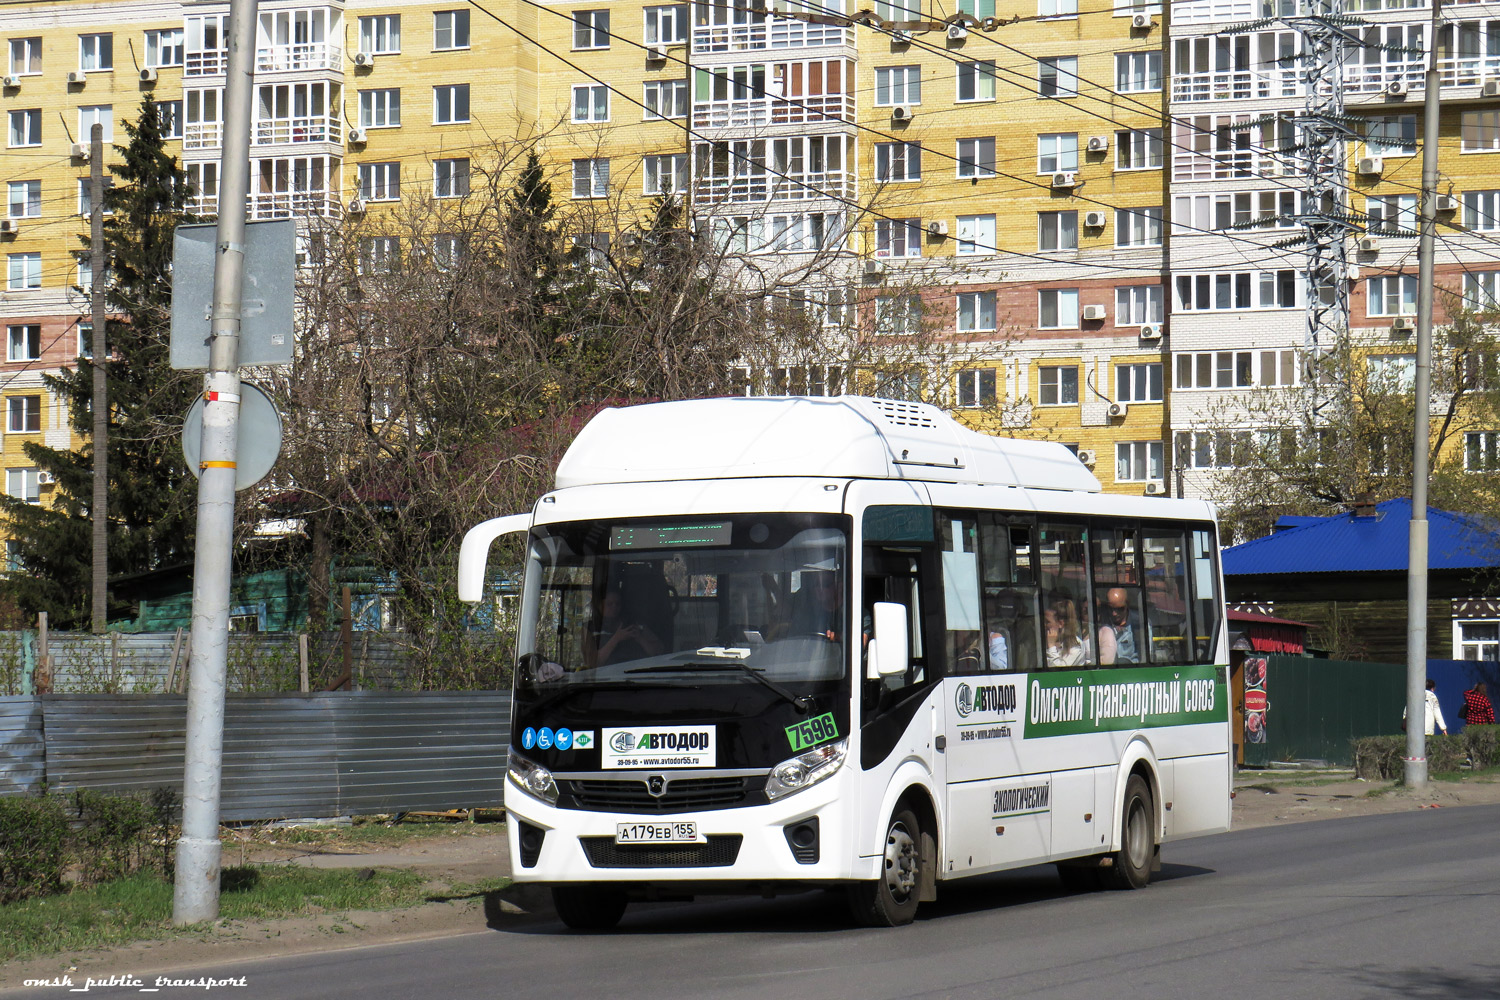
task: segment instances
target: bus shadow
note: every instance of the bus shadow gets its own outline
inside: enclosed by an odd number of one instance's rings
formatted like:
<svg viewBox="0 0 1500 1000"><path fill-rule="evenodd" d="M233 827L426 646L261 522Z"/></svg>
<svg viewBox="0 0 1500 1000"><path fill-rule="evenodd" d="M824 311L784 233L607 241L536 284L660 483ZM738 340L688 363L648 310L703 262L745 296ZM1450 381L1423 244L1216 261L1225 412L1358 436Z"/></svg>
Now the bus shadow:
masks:
<svg viewBox="0 0 1500 1000"><path fill-rule="evenodd" d="M704 896L690 902L632 903L619 927L603 933L619 935L640 934L835 933L865 930L853 923L842 890L827 889L765 899L751 896ZM937 901L923 905L918 915L918 924L987 912L999 913L1018 907L1082 897L1106 897L1120 893L1071 891L1063 887L1053 865L1043 865L944 883ZM486 896L485 907L488 928L500 932L543 935L588 933L565 929L552 909L549 892L528 887L514 887ZM1214 869L1166 863L1152 878L1155 885L1213 873Z"/></svg>

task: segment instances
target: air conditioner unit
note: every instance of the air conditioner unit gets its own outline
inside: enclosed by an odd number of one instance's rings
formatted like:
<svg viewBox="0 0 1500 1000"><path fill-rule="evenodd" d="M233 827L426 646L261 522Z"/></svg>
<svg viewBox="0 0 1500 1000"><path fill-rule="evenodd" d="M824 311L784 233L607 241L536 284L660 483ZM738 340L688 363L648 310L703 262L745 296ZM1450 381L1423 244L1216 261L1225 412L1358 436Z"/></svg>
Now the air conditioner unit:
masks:
<svg viewBox="0 0 1500 1000"><path fill-rule="evenodd" d="M1364 157L1359 160L1357 166L1357 172L1362 175L1380 175L1383 171L1383 159L1380 157Z"/></svg>
<svg viewBox="0 0 1500 1000"><path fill-rule="evenodd" d="M1153 25L1153 20L1149 14L1141 13L1132 15L1131 27L1135 29L1150 29Z"/></svg>
<svg viewBox="0 0 1500 1000"><path fill-rule="evenodd" d="M985 32L992 32L998 29L1001 23L998 18L991 17L983 19L980 26Z"/></svg>
<svg viewBox="0 0 1500 1000"><path fill-rule="evenodd" d="M1380 248L1380 242L1379 238L1366 236L1359 238L1357 245L1360 252L1373 253L1378 253Z"/></svg>
<svg viewBox="0 0 1500 1000"><path fill-rule="evenodd" d="M969 30L966 24L960 23L948 24L947 31L947 38L950 40L961 40L967 37Z"/></svg>
<svg viewBox="0 0 1500 1000"><path fill-rule="evenodd" d="M1103 228L1106 224L1106 214L1101 211L1091 211L1085 213L1084 220L1084 224L1086 228Z"/></svg>
<svg viewBox="0 0 1500 1000"><path fill-rule="evenodd" d="M19 224L17 220L6 218L0 220L0 234L9 235L16 235L19 231Z"/></svg>
<svg viewBox="0 0 1500 1000"><path fill-rule="evenodd" d="M364 213L366 209L366 205L365 201L359 198L354 198L349 201L347 208L348 213L352 215L360 215Z"/></svg>
<svg viewBox="0 0 1500 1000"><path fill-rule="evenodd" d="M1109 138L1103 135L1090 137L1087 142L1086 147L1087 151L1091 153L1101 153L1107 151L1109 147Z"/></svg>
<svg viewBox="0 0 1500 1000"><path fill-rule="evenodd" d="M1393 319L1391 330L1393 332L1409 333L1415 331L1415 323L1413 319L1409 317L1404 316Z"/></svg>
<svg viewBox="0 0 1500 1000"><path fill-rule="evenodd" d="M52 485L55 481L54 474L47 471L38 471L37 478L38 485Z"/></svg>
<svg viewBox="0 0 1500 1000"><path fill-rule="evenodd" d="M366 130L359 128L351 128L348 133L348 143L361 145L367 142L367 134Z"/></svg>
<svg viewBox="0 0 1500 1000"><path fill-rule="evenodd" d="M1114 418L1123 418L1127 415L1128 409L1128 405L1123 402L1114 402L1109 405L1108 412L1109 417Z"/></svg>
<svg viewBox="0 0 1500 1000"><path fill-rule="evenodd" d="M1163 328L1159 325L1147 324L1141 326L1139 336L1141 340L1153 341L1160 340L1163 335Z"/></svg>
<svg viewBox="0 0 1500 1000"><path fill-rule="evenodd" d="M896 29L891 32L894 42L898 44L909 44L912 40L913 36L911 31L903 29Z"/></svg>
<svg viewBox="0 0 1500 1000"><path fill-rule="evenodd" d="M1164 483L1157 481L1147 482L1144 492L1147 496L1161 496L1167 493Z"/></svg>
<svg viewBox="0 0 1500 1000"><path fill-rule="evenodd" d="M1451 195L1439 194L1436 198L1436 212L1450 212L1455 211L1459 208L1459 203L1457 199Z"/></svg>
<svg viewBox="0 0 1500 1000"><path fill-rule="evenodd" d="M365 51L358 51L353 58L353 62L356 67L367 68L373 67L375 61L375 57L372 53Z"/></svg>
<svg viewBox="0 0 1500 1000"><path fill-rule="evenodd" d="M1392 97L1403 97L1407 95L1409 87L1405 80L1393 80L1386 85L1385 90L1386 95Z"/></svg>
<svg viewBox="0 0 1500 1000"><path fill-rule="evenodd" d="M878 277L884 274L885 270L885 264L878 260L866 260L863 264L863 274L867 277Z"/></svg>
<svg viewBox="0 0 1500 1000"><path fill-rule="evenodd" d="M72 158L87 161L90 155L89 145L84 143L72 143L70 149L70 155Z"/></svg>
<svg viewBox="0 0 1500 1000"><path fill-rule="evenodd" d="M911 109L906 106L896 106L892 108L891 115L893 122L905 122L910 121L913 116Z"/></svg>
<svg viewBox="0 0 1500 1000"><path fill-rule="evenodd" d="M1500 96L1500 79L1485 79L1482 84L1481 91L1483 97L1493 97Z"/></svg>
<svg viewBox="0 0 1500 1000"><path fill-rule="evenodd" d="M1082 319L1086 321L1103 321L1106 317L1106 307L1103 305L1092 304L1083 306L1082 311Z"/></svg>
<svg viewBox="0 0 1500 1000"><path fill-rule="evenodd" d="M158 79L158 73L157 68L144 68L139 71L139 79L141 83L155 83Z"/></svg>
<svg viewBox="0 0 1500 1000"><path fill-rule="evenodd" d="M3 77L3 84L5 88L18 88L21 84L21 76L14 74L10 74Z"/></svg>
<svg viewBox="0 0 1500 1000"><path fill-rule="evenodd" d="M81 85L86 83L86 73L81 70L68 71L67 78L67 83L71 85Z"/></svg>
<svg viewBox="0 0 1500 1000"><path fill-rule="evenodd" d="M1074 172L1059 172L1053 174L1051 180L1051 187L1054 189L1071 189L1077 185L1077 174Z"/></svg>
<svg viewBox="0 0 1500 1000"><path fill-rule="evenodd" d="M1093 467L1097 462L1097 455L1095 451L1091 449L1078 449L1077 456L1080 462L1086 466Z"/></svg>
<svg viewBox="0 0 1500 1000"><path fill-rule="evenodd" d="M654 44L646 46L646 58L648 62L665 62L668 57L667 49L664 45Z"/></svg>
<svg viewBox="0 0 1500 1000"><path fill-rule="evenodd" d="M930 236L939 237L944 237L948 235L949 230L948 223L942 220L932 220L927 225L927 231Z"/></svg>

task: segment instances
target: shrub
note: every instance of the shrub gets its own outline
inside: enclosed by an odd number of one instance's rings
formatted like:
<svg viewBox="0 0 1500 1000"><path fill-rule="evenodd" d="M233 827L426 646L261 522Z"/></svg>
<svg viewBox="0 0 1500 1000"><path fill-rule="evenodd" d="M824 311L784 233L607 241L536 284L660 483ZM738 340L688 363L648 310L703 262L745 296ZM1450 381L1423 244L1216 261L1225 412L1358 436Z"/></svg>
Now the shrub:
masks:
<svg viewBox="0 0 1500 1000"><path fill-rule="evenodd" d="M1433 774L1458 772L1469 760L1476 769L1500 764L1500 726L1466 726L1462 733L1455 735L1434 735L1426 738L1428 771ZM1366 737L1351 740L1356 776L1368 779L1395 779L1403 777L1406 752L1406 735Z"/></svg>
<svg viewBox="0 0 1500 1000"><path fill-rule="evenodd" d="M142 867L153 828L151 807L143 798L133 795L117 795L81 789L73 793L79 825L74 837L79 882L87 884L114 880L133 873Z"/></svg>
<svg viewBox="0 0 1500 1000"><path fill-rule="evenodd" d="M0 903L61 891L67 855L68 821L61 804L56 797L0 797Z"/></svg>

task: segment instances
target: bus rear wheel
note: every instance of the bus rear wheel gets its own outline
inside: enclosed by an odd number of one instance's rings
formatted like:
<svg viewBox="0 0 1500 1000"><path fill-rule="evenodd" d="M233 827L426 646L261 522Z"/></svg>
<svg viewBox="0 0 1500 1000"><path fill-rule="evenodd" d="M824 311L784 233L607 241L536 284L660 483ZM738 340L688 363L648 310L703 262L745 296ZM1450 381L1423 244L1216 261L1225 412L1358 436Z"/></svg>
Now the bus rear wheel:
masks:
<svg viewBox="0 0 1500 1000"><path fill-rule="evenodd" d="M919 822L911 809L900 808L891 816L884 842L881 876L875 881L859 883L850 887L849 898L853 915L862 925L890 927L908 924L914 919L918 905L924 874L922 870L922 833Z"/></svg>
<svg viewBox="0 0 1500 1000"><path fill-rule="evenodd" d="M1149 784L1140 774L1132 774L1126 784L1122 807L1121 849L1114 855L1112 866L1102 871L1104 882L1108 887L1118 889L1137 889L1145 887L1149 881L1155 853L1155 816L1153 799Z"/></svg>
<svg viewBox="0 0 1500 1000"><path fill-rule="evenodd" d="M554 906L559 917L566 926L573 930L598 931L613 929L621 920L628 903L627 895L621 890L591 885L575 885L571 886L555 886L552 890Z"/></svg>

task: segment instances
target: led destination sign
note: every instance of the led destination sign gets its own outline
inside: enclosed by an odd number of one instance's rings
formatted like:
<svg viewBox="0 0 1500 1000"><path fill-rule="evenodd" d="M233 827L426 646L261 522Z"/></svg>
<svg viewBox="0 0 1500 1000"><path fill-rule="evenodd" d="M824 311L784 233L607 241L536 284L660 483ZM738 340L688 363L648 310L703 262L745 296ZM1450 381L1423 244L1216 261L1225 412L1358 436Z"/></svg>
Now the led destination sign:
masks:
<svg viewBox="0 0 1500 1000"><path fill-rule="evenodd" d="M732 521L713 522L633 525L616 526L611 529L609 547L611 551L640 550L653 550L694 547L728 546L732 538Z"/></svg>

